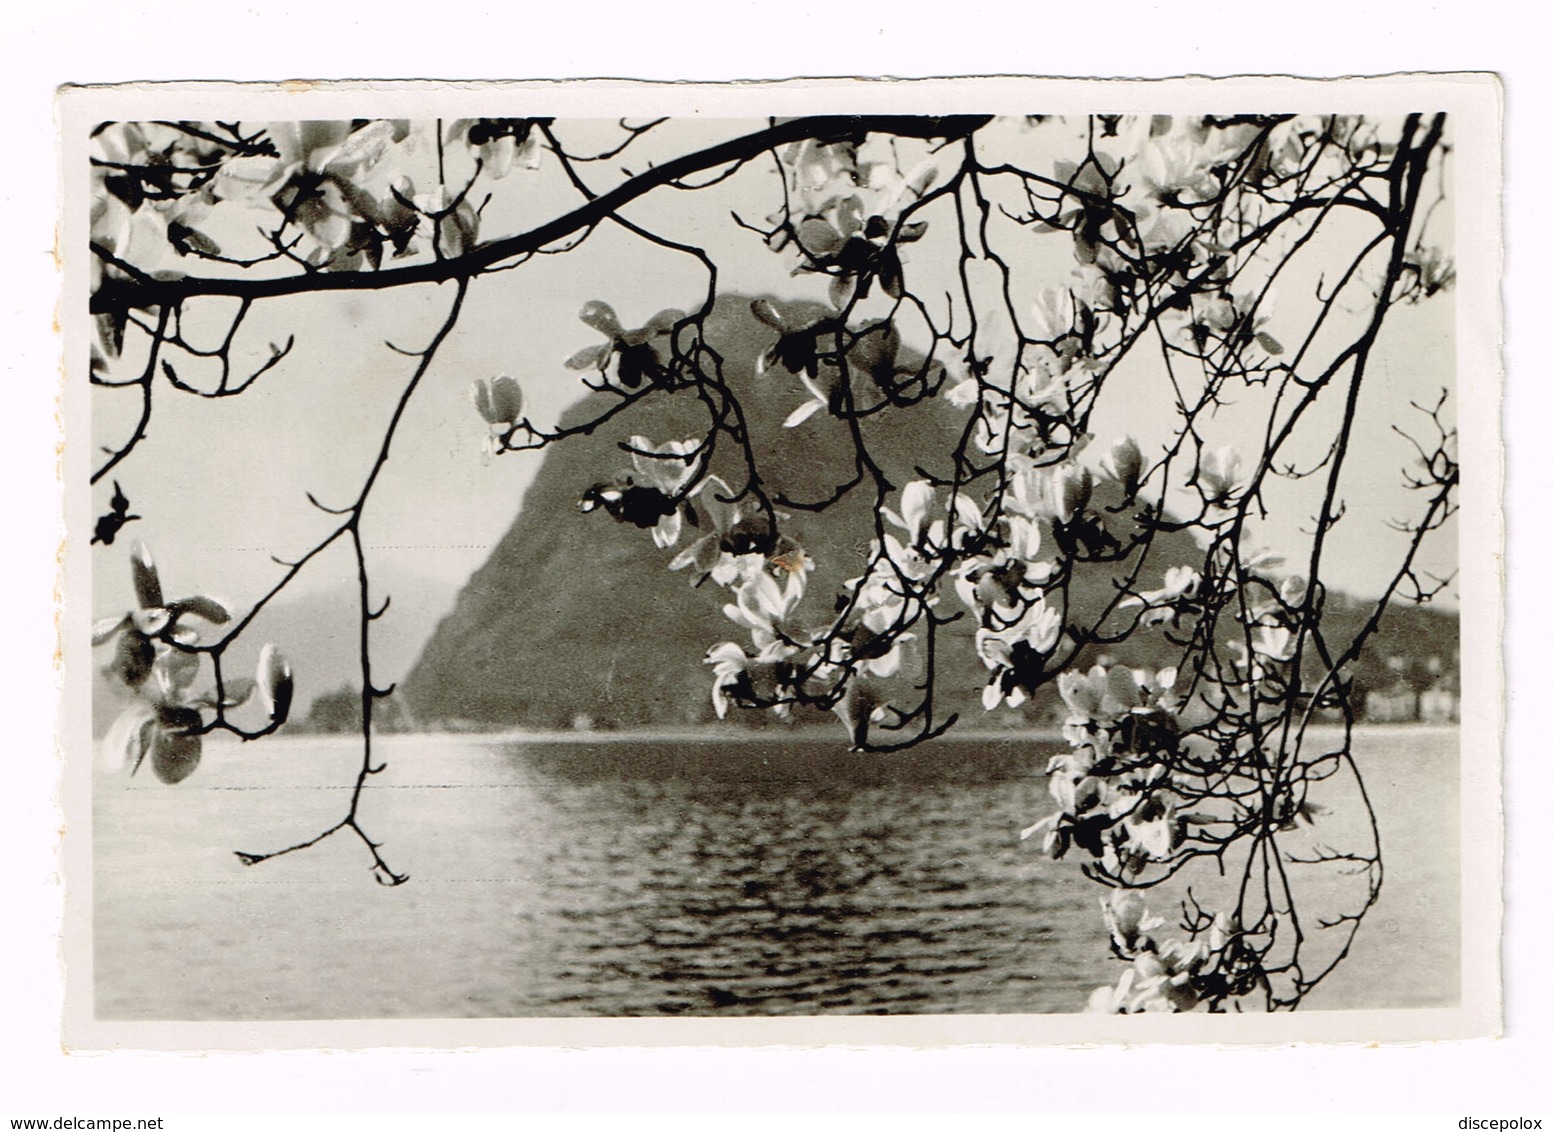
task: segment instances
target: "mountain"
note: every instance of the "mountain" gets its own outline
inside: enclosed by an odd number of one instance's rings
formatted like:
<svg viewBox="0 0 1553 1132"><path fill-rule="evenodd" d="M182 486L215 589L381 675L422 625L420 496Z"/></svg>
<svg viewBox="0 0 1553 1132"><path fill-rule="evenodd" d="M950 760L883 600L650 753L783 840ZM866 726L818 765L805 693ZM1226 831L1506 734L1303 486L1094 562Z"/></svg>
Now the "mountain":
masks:
<svg viewBox="0 0 1553 1132"><path fill-rule="evenodd" d="M622 445L635 433L657 443L705 434L709 409L692 391L649 396L595 429L551 448L512 526L460 593L399 690L417 724L488 728L565 728L584 723L601 728L692 725L713 719L706 649L719 641L748 639L721 611L728 591L666 569L674 553L699 535L688 526L675 550L658 550L643 529L578 509L585 491L631 465ZM789 430L782 422L808 397L800 381L781 370L755 378L755 361L777 334L751 314L748 297L721 298L704 325L705 340L721 354L723 377L738 396L767 490L795 500L828 498L857 474L844 422L821 412ZM820 514L797 510L781 525L817 562L802 605L814 625L824 622L841 583L862 573L873 532L872 490L865 484ZM945 455L966 424L965 412L935 398L909 409L886 409L859 422L887 480L896 488L923 474L946 476L951 468L918 463ZM974 652L972 619L968 616L946 629L939 682L941 707L977 723L987 718L979 698L988 673ZM1150 587L1175 563L1201 564L1201 551L1188 533L1159 533L1141 578ZM1116 564L1088 567L1069 590L1075 613L1098 609L1115 595ZM1148 668L1176 662L1176 654L1159 632L1149 632L1105 651L1116 660ZM743 483L730 442L721 436L712 467L729 483ZM612 403L603 393L574 406L561 423L576 428ZM1453 637L1455 617L1427 612L1429 648ZM768 713L734 711L730 716L745 726L769 726ZM1116 489L1097 484L1093 507L1114 505ZM1354 601L1351 626L1333 638L1345 643L1357 628L1359 603ZM1418 613L1399 607L1387 620L1412 624ZM1028 720L1052 709L1049 696L1029 709Z"/></svg>
<svg viewBox="0 0 1553 1132"><path fill-rule="evenodd" d="M580 514L578 502L589 487L631 466L621 444L637 433L659 443L705 432L708 409L692 392L679 392L648 398L594 431L553 447L530 488L516 522L461 592L452 612L434 633L403 688L413 717L491 726L567 727L581 715L601 726L687 725L711 718L709 669L701 662L709 645L741 635L720 611L727 594L710 582L695 590L691 577L665 568L676 551L656 549L646 532L597 512ZM748 298L724 298L706 321L705 338L723 355L722 370L739 397L767 489L802 501L826 498L855 475L843 422L821 413L791 430L781 422L808 397L799 381L783 372L753 378L756 359L777 335L751 315ZM872 508L862 487L821 514L797 513L782 526L816 561L803 608L815 609L866 564ZM883 472L897 487L918 475L914 461L965 419L960 411L934 400L911 411L878 413L862 423L871 449L885 454ZM742 483L733 446L723 436L711 468L731 483ZM561 424L575 427L609 405L608 395L597 395L572 408ZM698 535L689 527L680 546Z"/></svg>

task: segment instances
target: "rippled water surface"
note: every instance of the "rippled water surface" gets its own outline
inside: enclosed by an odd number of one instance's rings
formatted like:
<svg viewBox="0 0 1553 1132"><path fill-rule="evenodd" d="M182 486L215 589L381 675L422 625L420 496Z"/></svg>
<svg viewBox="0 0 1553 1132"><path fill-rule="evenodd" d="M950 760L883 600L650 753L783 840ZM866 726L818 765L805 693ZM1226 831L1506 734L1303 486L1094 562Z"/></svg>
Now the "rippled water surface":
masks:
<svg viewBox="0 0 1553 1132"><path fill-rule="evenodd" d="M391 768L369 788L362 820L411 883L393 890L372 883L364 848L345 833L307 851L244 869L230 851L275 849L314 834L343 815L358 749L351 740L313 739L213 748L197 775L173 789L146 779L99 781L95 809L95 983L100 1018L209 1019L1073 1011L1120 967L1106 956L1095 888L1068 862L1046 862L1017 833L1051 808L1041 773L1050 749L1029 741L960 741L890 756L851 756L832 743L605 740L519 743L441 736L392 738L382 745ZM1455 856L1405 842L1418 821L1397 820L1404 844L1388 848L1388 887L1368 949L1357 948L1339 1005L1422 1005L1455 1000L1454 981L1422 989L1388 974L1387 941L1436 950L1430 962L1455 972ZM1454 823L1456 788L1454 735L1387 744L1370 779L1387 833L1386 799L1407 798L1407 813Z"/></svg>

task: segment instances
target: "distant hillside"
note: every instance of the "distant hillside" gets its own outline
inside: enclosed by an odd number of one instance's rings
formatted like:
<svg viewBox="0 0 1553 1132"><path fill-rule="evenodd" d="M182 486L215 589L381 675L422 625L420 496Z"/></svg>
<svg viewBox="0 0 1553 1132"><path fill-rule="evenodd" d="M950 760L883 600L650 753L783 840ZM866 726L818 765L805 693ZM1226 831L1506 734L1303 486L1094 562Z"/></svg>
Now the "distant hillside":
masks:
<svg viewBox="0 0 1553 1132"><path fill-rule="evenodd" d="M273 641L289 658L298 683L293 718L302 719L315 698L345 686L360 686L358 602L355 580L279 604L262 614L246 635L257 641ZM371 634L374 681L382 687L403 679L411 670L430 635L452 607L458 589L455 585L387 565L376 565L372 571L374 600L390 599L386 614L372 623Z"/></svg>
<svg viewBox="0 0 1553 1132"><path fill-rule="evenodd" d="M638 433L658 443L704 433L707 410L692 394L651 397L598 429L550 450L512 527L460 593L452 610L432 635L400 691L416 723L485 727L566 728L581 718L598 727L675 726L711 720L710 675L702 660L709 645L744 636L720 611L727 594L709 582L699 590L665 567L675 551L658 550L645 532L595 513L579 514L578 502L587 488L631 463L619 443ZM748 298L724 297L706 322L705 337L724 357L724 375L740 398L763 475L772 490L800 500L825 498L854 475L844 424L821 413L791 430L781 424L806 396L799 382L781 372L754 379L754 362L776 335L750 314ZM862 490L821 514L797 513L783 527L818 563L803 603L815 625L823 622L840 583L861 573L872 532L870 498ZM871 452L883 455L885 473L897 488L919 475L918 461L945 451L966 424L963 411L936 400L908 410L882 413L863 421ZM979 695L988 673L974 653L970 617L952 627L941 663L942 704L974 723L987 719ZM1455 636L1455 616L1401 608L1387 615L1430 649L1444 648ZM1201 562L1201 552L1188 534L1157 536L1142 578L1156 586L1166 567ZM1144 633L1107 652L1120 661L1153 668L1177 659L1159 633ZM1092 567L1072 588L1076 612L1094 609L1113 595L1115 567ZM609 403L596 397L574 408L563 422L575 426ZM768 725L766 713L734 713L745 726ZM713 469L737 483L726 462L734 454L721 450ZM1330 634L1345 643L1359 623L1354 603L1353 627ZM1050 700L1032 706L1026 718L1038 719ZM929 465L920 470L943 476L950 469Z"/></svg>

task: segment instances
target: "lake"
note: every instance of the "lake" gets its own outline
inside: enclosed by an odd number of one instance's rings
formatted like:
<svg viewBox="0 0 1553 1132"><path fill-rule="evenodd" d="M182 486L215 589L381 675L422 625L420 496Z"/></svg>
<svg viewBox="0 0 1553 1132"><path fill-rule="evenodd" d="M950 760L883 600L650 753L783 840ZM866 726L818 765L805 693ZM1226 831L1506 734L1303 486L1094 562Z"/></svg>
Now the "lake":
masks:
<svg viewBox="0 0 1553 1132"><path fill-rule="evenodd" d="M362 844L346 832L313 849L247 868L231 852L272 850L312 836L344 815L360 740L316 737L211 746L198 774L178 786L101 776L94 801L94 962L97 1017L116 1021L866 1013L1031 1013L1080 1011L1092 987L1116 980L1122 966L1107 955L1096 889L1070 861L1049 862L1017 832L1051 810L1043 772L1050 744L1021 738L961 739L887 756L852 755L833 739L659 740L616 736L527 742L438 734L380 740L390 768L367 788L362 821L409 884L391 889L374 884ZM1386 887L1346 963L1310 997L1308 1008L1454 1005L1459 987L1458 737L1453 729L1394 728L1367 731L1355 742L1386 845Z"/></svg>

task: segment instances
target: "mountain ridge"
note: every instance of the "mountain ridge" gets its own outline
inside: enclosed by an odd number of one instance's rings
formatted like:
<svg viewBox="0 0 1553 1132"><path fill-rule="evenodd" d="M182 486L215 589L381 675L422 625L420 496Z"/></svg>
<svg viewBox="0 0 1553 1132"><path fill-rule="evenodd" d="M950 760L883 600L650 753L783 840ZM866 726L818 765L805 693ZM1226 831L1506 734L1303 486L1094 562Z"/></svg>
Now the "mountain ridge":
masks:
<svg viewBox="0 0 1553 1132"><path fill-rule="evenodd" d="M744 633L721 613L728 592L666 569L674 554L699 536L688 524L676 548L658 549L643 529L579 511L578 503L590 488L631 463L622 445L634 434L658 444L704 433L708 417L698 398L669 393L650 397L591 432L551 448L514 521L431 634L399 692L417 725L552 730L698 726L713 720L706 649ZM826 498L854 474L844 422L821 412L790 429L782 424L809 395L800 381L782 370L755 377L757 359L777 334L751 314L749 296L723 296L705 322L704 337L721 353L724 378L738 395L766 487L805 501ZM802 609L818 624L843 582L862 573L873 533L873 493L865 487L818 514L796 511L781 525L816 562ZM946 476L951 469L918 464L948 450L943 440L964 430L965 414L936 397L908 409L885 409L860 424L894 488L924 474ZM956 710L971 723L993 723L980 702L988 672L976 654L968 615L946 631L939 682L940 719ZM1389 629L1407 628L1427 648L1441 649L1454 638L1456 618L1429 609L1388 613ZM1169 566L1201 560L1201 550L1187 533L1158 534L1143 579L1155 582ZM1103 654L1142 668L1174 663L1173 648L1157 633L1140 633ZM1108 602L1115 592L1108 567L1075 580L1070 597L1080 608ZM1363 603L1334 595L1328 636L1345 644L1362 621ZM597 393L567 411L561 425L577 428L610 402ZM1030 724L1049 720L1055 697L1045 695L1008 722ZM772 726L770 712L733 712L744 727ZM1096 484L1096 506L1104 505L1108 485ZM717 453L711 470L726 469L726 451ZM800 713L798 722L816 721L815 713Z"/></svg>

